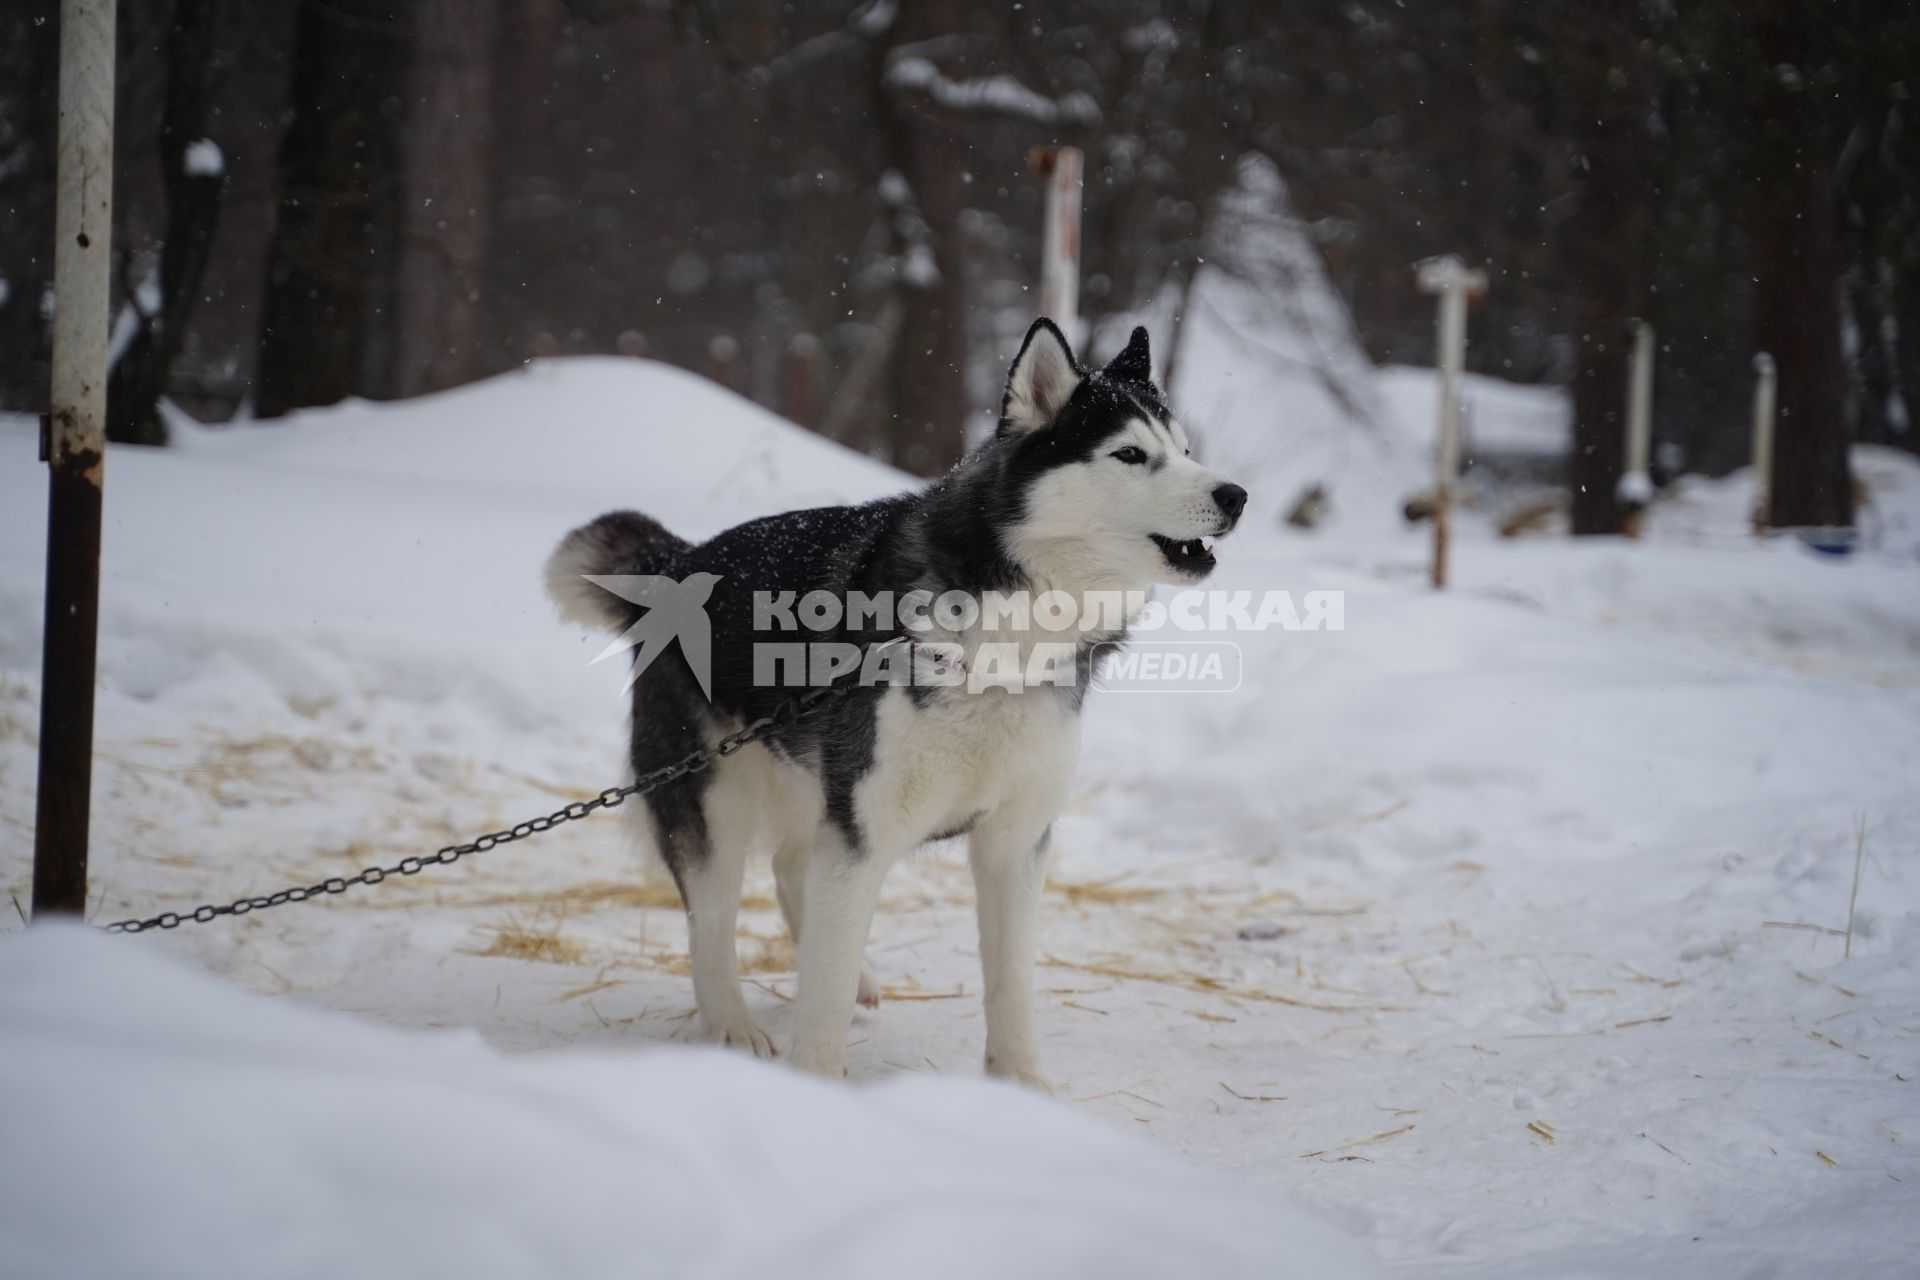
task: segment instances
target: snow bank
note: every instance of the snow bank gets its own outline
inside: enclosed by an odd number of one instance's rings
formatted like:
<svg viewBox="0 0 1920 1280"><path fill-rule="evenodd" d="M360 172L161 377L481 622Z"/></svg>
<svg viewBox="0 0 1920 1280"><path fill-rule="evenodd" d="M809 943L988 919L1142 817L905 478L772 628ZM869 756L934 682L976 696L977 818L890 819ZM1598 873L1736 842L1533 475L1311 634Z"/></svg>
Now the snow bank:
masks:
<svg viewBox="0 0 1920 1280"><path fill-rule="evenodd" d="M652 514L685 536L703 538L734 522L737 512L858 501L896 491L912 482L901 473L830 442L693 373L657 362L616 357L582 357L532 362L520 370L427 397L382 405L355 400L244 430L194 432L197 453L225 460L296 467L305 472L378 477L386 485L421 481L466 488L474 498L516 503L563 495L572 509L586 495L605 495L606 501L647 502Z"/></svg>
<svg viewBox="0 0 1920 1280"><path fill-rule="evenodd" d="M1360 1249L1226 1177L1192 1170L1145 1144L1013 1088L976 1081L905 1079L862 1092L837 1088L712 1049L501 1058L471 1034L398 1033L248 995L156 959L147 948L61 926L0 940L0 1095L7 1100L5 1155L0 1157L0 1272L16 1280L76 1275L341 1277L428 1276L967 1277L1355 1276L1372 1270Z"/></svg>
<svg viewBox="0 0 1920 1280"><path fill-rule="evenodd" d="M589 669L539 588L543 560L565 530L610 508L640 506L682 535L700 539L749 516L799 506L861 501L906 487L909 480L687 372L646 360L594 358L550 361L439 395L388 405L354 401L243 429L210 430L176 421L173 449L116 451L110 461L104 533L102 683L148 706L177 695L159 722L252 723L263 705L294 709L297 723L332 709L347 719L401 706L455 706L494 734L500 721L521 730L548 718L547 703L575 721L604 719L612 690ZM45 479L32 464L33 423L0 420L0 445L13 460L0 469L0 666L37 671L45 527Z"/></svg>
<svg viewBox="0 0 1920 1280"><path fill-rule="evenodd" d="M1855 445L1850 454L1850 467L1860 487L1855 516L1861 551L1920 563L1920 456L1884 446ZM1717 479L1686 475L1664 490L1649 514L1655 531L1663 536L1696 544L1730 544L1749 540L1754 485L1751 469L1743 467Z"/></svg>
<svg viewBox="0 0 1920 1280"><path fill-rule="evenodd" d="M1460 386L1464 410L1461 420L1463 464L1482 454L1514 458L1565 459L1572 449L1571 403L1565 388L1554 386L1525 386L1477 374L1462 374ZM1388 419L1407 447L1424 460L1431 459L1436 441L1438 409L1438 373L1427 367L1390 365L1379 368L1375 384L1387 408Z"/></svg>
<svg viewBox="0 0 1920 1280"><path fill-rule="evenodd" d="M1212 239L1231 247L1238 275L1207 264L1198 269L1186 298L1174 360L1162 353L1160 364L1174 369L1170 395L1193 427L1205 460L1249 489L1251 519L1265 524L1285 515L1309 486L1322 485L1331 500L1327 528L1377 530L1395 525L1405 496L1422 483L1423 455L1395 436L1375 384L1375 374L1307 231L1289 209L1283 182L1270 162L1252 156L1241 164L1238 187L1213 214ZM1143 317L1158 337L1171 329L1172 297L1158 309L1165 315Z"/></svg>

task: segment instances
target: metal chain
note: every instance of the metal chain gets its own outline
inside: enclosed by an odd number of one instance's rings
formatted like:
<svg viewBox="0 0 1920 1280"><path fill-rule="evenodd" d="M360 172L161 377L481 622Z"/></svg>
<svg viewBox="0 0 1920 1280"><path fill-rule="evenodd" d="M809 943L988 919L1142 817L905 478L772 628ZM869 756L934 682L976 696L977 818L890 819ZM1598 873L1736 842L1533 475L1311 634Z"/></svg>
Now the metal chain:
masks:
<svg viewBox="0 0 1920 1280"><path fill-rule="evenodd" d="M243 898L226 905L205 904L188 913L167 912L145 919L127 919L104 926L107 933L138 933L153 929L171 929L185 923L206 923L223 916L235 916L327 895L344 893L348 888L381 883L390 876L413 876L429 866L452 864L468 854L479 853L538 834L601 809L617 808L627 798L652 791L708 767L716 760L729 757L780 728L787 727L821 708L828 701L851 691L849 686L820 686L786 702L771 715L760 718L703 749L640 776L633 783L605 789L589 800L574 802L548 814L441 849L431 855L407 857L390 866L368 868L351 877L332 877L312 885L290 887L270 895Z"/></svg>

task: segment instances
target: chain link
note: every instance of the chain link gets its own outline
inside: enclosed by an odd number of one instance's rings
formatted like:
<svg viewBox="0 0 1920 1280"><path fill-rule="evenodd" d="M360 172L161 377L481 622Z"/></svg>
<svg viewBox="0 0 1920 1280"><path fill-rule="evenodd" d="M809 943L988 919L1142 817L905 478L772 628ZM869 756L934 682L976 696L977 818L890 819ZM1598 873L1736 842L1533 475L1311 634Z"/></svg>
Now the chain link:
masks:
<svg viewBox="0 0 1920 1280"><path fill-rule="evenodd" d="M378 884L391 876L412 876L433 865L449 865L470 854L482 852L538 834L603 809L616 808L631 796L643 794L710 767L715 760L729 757L780 728L791 726L829 701L851 691L848 686L820 686L785 702L772 714L760 718L721 738L717 743L642 775L629 784L605 789L591 799L570 803L555 811L426 855L405 857L389 867L374 866L348 877L331 877L312 885L289 887L270 895L242 898L225 905L206 904L188 913L167 912L145 919L126 919L103 926L106 933L138 933L154 929L172 929L186 923L207 923L219 917L244 915L259 910L344 892L353 887Z"/></svg>

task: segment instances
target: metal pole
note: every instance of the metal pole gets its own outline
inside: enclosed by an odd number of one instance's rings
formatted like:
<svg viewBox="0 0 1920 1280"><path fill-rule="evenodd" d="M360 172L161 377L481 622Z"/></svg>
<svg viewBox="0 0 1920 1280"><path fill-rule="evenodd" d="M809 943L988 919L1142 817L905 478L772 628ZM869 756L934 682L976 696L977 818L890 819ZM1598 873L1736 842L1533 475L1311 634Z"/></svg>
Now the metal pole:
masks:
<svg viewBox="0 0 1920 1280"><path fill-rule="evenodd" d="M1753 364L1756 377L1753 405L1753 492L1752 525L1755 535L1764 534L1771 525L1771 479L1775 420L1776 368L1773 358L1766 352L1754 355Z"/></svg>
<svg viewBox="0 0 1920 1280"><path fill-rule="evenodd" d="M1046 178L1040 289L1040 313L1052 319L1072 343L1076 339L1082 211L1083 155L1078 148L1066 147L1035 152L1033 161L1035 169Z"/></svg>
<svg viewBox="0 0 1920 1280"><path fill-rule="evenodd" d="M82 914L85 910L106 402L114 96L115 0L61 0L53 366L48 440L49 518L33 900L33 914Z"/></svg>
<svg viewBox="0 0 1920 1280"><path fill-rule="evenodd" d="M1434 530L1432 584L1437 589L1447 586L1451 505L1458 474L1460 381L1463 375L1467 298L1486 289L1486 273L1468 268L1451 256L1426 260L1418 265L1417 281L1422 291L1439 294L1437 352L1440 377L1440 391L1433 521Z"/></svg>
<svg viewBox="0 0 1920 1280"><path fill-rule="evenodd" d="M1633 342L1629 371L1625 467L1616 488L1616 500L1625 512L1624 529L1629 537L1639 537L1642 513L1652 499L1653 487L1649 472L1650 431L1654 350L1654 330L1645 320L1636 319L1631 322Z"/></svg>

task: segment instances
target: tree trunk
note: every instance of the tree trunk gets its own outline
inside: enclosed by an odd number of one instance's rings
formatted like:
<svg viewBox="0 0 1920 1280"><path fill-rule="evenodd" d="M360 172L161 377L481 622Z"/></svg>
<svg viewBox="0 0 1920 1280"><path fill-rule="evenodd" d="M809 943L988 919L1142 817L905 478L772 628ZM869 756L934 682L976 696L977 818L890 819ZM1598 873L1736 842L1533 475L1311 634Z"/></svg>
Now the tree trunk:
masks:
<svg viewBox="0 0 1920 1280"><path fill-rule="evenodd" d="M1628 323L1639 310L1645 235L1645 102L1636 68L1637 33L1631 0L1591 11L1581 2L1561 8L1578 60L1570 81L1570 123L1576 176L1585 174L1564 230L1564 246L1573 293L1571 321L1579 350L1573 389L1574 437L1570 469L1572 532L1577 535L1615 534L1623 528L1616 490L1624 464L1624 426L1629 346Z"/></svg>
<svg viewBox="0 0 1920 1280"><path fill-rule="evenodd" d="M0 119L0 238L0 342L0 410L42 413L47 410L50 367L50 327L42 310L42 297L52 286L53 268L58 46L57 0L11 0L0 9L0 86L21 88L0 96L11 112Z"/></svg>
<svg viewBox="0 0 1920 1280"><path fill-rule="evenodd" d="M278 209L269 249L254 397L256 415L270 418L299 407L332 403L363 390L363 368L373 332L371 311L380 304L390 273L381 261L383 186L391 182L388 115L398 111L404 66L406 23L394 0L303 0L296 23L288 122L275 172Z"/></svg>
<svg viewBox="0 0 1920 1280"><path fill-rule="evenodd" d="M154 314L140 316L137 333L109 374L107 438L115 442L162 445L168 436L157 408L183 344L192 309L200 294L223 199L226 178L224 155L218 150L189 154L189 147L206 138L214 34L221 20L222 0L177 0L167 42L167 84L159 146L168 217L160 264L160 302Z"/></svg>
<svg viewBox="0 0 1920 1280"><path fill-rule="evenodd" d="M890 462L918 475L938 475L960 457L970 408L965 381L966 341L964 291L958 248L949 243L938 254L939 277L927 283L908 283L903 290L904 311L900 337L892 357L892 414L889 425Z"/></svg>
<svg viewBox="0 0 1920 1280"><path fill-rule="evenodd" d="M1760 276L1755 295L1755 345L1773 355L1779 370L1777 422L1771 488L1771 525L1777 527L1849 525L1853 516L1848 458L1849 434L1845 414L1846 383L1840 341L1831 193L1819 168L1807 164L1798 175L1783 175L1787 189L1762 199L1756 213L1755 248Z"/></svg>
<svg viewBox="0 0 1920 1280"><path fill-rule="evenodd" d="M495 0L423 0L411 73L407 132L398 337L401 357L394 388L400 397L457 386L488 370L478 351L482 338L480 302L489 218L489 175L493 66L498 8Z"/></svg>
<svg viewBox="0 0 1920 1280"><path fill-rule="evenodd" d="M1896 387L1900 405L1897 428L1890 443L1920 454L1920 264L1897 278L1892 291L1892 307L1898 322L1893 354Z"/></svg>
<svg viewBox="0 0 1920 1280"><path fill-rule="evenodd" d="M960 457L970 405L966 383L967 342L964 283L957 225L959 174L965 166L964 157L942 154L945 143L886 83L889 43L877 40L870 45L866 70L882 172L896 175L907 183L904 205L882 192L896 274L881 310L895 309L897 332L884 366L884 388L875 434L891 464L920 475L938 475Z"/></svg>
<svg viewBox="0 0 1920 1280"><path fill-rule="evenodd" d="M1771 482L1771 526L1849 526L1854 515L1848 462L1847 383L1841 344L1835 204L1830 165L1837 152L1826 95L1809 82L1824 58L1826 14L1803 10L1791 0L1779 0L1756 29L1768 70L1756 84L1753 110L1757 145L1751 209L1755 261L1754 342L1773 356L1778 369L1778 411Z"/></svg>

